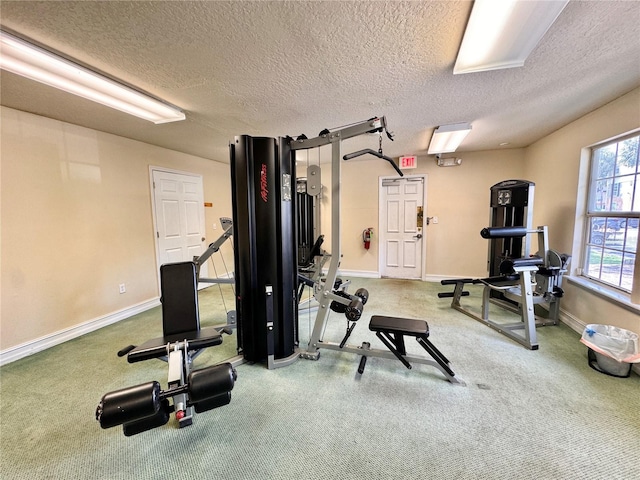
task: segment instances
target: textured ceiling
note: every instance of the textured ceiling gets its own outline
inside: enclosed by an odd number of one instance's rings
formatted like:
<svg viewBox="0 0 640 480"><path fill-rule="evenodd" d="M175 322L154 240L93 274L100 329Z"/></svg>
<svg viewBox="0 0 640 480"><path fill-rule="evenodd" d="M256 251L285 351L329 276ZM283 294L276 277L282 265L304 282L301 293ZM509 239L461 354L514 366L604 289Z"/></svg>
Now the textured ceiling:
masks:
<svg viewBox="0 0 640 480"><path fill-rule="evenodd" d="M187 120L158 126L2 71L0 103L7 106L215 160L228 161L228 143L236 135L279 136L316 135L321 131L385 114L397 141L384 143L385 155L425 154L433 127L449 123L470 122L474 127L458 152L499 148L500 143L509 142L508 148L525 146L640 85L640 1L571 1L522 68L453 76L452 69L472 5L469 1L326 1L203 1L136 2L120 1L1 1L1 26L185 109ZM367 136L349 141L353 148L377 148L377 139Z"/></svg>

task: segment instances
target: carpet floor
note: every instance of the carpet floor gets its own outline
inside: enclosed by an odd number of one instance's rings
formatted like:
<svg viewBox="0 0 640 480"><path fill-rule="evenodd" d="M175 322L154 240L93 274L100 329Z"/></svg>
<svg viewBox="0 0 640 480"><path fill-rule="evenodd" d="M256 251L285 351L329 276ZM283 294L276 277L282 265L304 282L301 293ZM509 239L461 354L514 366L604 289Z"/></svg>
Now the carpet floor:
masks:
<svg viewBox="0 0 640 480"><path fill-rule="evenodd" d="M440 284L386 279L352 279L354 288L365 287L371 297L349 343L357 346L367 340L376 348L384 348L367 326L371 314L427 319L432 341L451 361L453 370L466 386L451 385L435 367L417 364L409 371L398 361L370 357L363 376L357 375L359 356L322 349L319 361L299 360L287 367L271 370L260 364L243 364L237 367L238 377L230 405L194 416L194 425L179 430L173 418L167 425L132 437L124 437L119 427L103 430L95 419L95 408L104 393L156 379L166 386L167 365L155 359L130 365L115 353L129 343L140 343L161 334L161 309L156 308L0 368L0 478L5 479L296 479L640 479L640 377L612 378L588 367L586 349L579 341L579 335L564 324L537 329L540 349L532 352L488 327L450 308L448 299L437 299ZM202 326L224 323L227 315L220 296L226 296L226 308L233 304L233 293L226 288L210 287L199 292ZM195 360L196 369L221 362L236 354L235 335L226 336L222 346L208 349ZM344 316L332 312L324 338L339 343L347 328ZM313 311L300 310L300 344L304 349L315 317ZM482 292L471 286L471 295L463 299L464 304L479 311ZM424 355L418 343L407 340L408 353ZM512 315L492 306L492 317Z"/></svg>

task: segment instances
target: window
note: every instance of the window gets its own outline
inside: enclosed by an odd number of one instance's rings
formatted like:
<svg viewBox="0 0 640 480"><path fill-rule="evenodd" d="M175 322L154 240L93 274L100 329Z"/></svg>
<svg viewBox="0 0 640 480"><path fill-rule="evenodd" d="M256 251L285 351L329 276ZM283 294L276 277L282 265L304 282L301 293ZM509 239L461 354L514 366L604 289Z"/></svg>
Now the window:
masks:
<svg viewBox="0 0 640 480"><path fill-rule="evenodd" d="M582 274L588 278L631 294L633 283L633 273L638 243L638 236L640 217L640 170L639 151L640 135L636 135L592 148L591 169L587 209L587 216L585 237L586 243Z"/></svg>

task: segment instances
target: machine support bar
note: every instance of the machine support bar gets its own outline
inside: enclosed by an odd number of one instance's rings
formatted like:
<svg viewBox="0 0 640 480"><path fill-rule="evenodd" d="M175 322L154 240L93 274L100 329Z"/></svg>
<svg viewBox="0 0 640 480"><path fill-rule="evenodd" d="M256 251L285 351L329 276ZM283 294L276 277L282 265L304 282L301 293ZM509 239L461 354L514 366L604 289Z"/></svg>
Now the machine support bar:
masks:
<svg viewBox="0 0 640 480"><path fill-rule="evenodd" d="M485 285L483 292L483 296L481 316L477 315L463 307L460 303L460 297L462 293L462 281L456 284L455 294L452 301L451 307L460 312L488 326L501 333L531 350L537 350L539 346L537 342L536 325L536 317L534 311L533 289L530 276L532 272L536 270L532 265L515 269L520 276L519 284L520 286L520 292L518 302L520 305L521 322L516 324L500 324L489 319L489 307L491 300L491 286ZM522 333L517 333L512 330L522 330Z"/></svg>
<svg viewBox="0 0 640 480"><path fill-rule="evenodd" d="M328 273L323 283L320 291L316 297L319 303L319 306L307 352L312 353L318 350L330 311L331 300L330 296L336 279L341 256L340 246L341 236L340 205L340 184L341 178L340 143L339 141L332 144L332 220L332 254Z"/></svg>
<svg viewBox="0 0 640 480"><path fill-rule="evenodd" d="M365 348L347 344L342 349L338 343L328 342L321 342L321 348L343 352L351 353L362 356L383 358L388 359L397 359L396 355L390 351L377 349ZM453 376L442 367L437 361L421 356L405 355L404 359L411 363L433 366L439 370L447 379L452 384L460 386L466 386L465 382L456 376ZM302 353L303 358L311 358L307 353Z"/></svg>
<svg viewBox="0 0 640 480"><path fill-rule="evenodd" d="M340 143L340 141L367 133L370 133L386 129L386 120L384 116L382 117L376 117L370 120L364 121L335 131L324 133L317 137L310 139L297 139L291 142L291 150L309 149L333 143Z"/></svg>

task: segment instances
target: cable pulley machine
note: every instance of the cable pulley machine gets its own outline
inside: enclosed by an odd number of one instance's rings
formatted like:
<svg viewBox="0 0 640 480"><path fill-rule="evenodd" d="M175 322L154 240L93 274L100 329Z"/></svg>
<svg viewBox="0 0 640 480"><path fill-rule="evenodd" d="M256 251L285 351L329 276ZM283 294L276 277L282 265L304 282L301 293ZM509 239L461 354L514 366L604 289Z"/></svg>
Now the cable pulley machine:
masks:
<svg viewBox="0 0 640 480"><path fill-rule="evenodd" d="M363 311L368 295L366 289L358 289L353 296L341 288L337 276L341 255L341 206L340 195L342 162L365 155L371 155L389 163L399 175L404 176L393 160L382 153L382 132L394 140L387 128L385 117L375 117L368 120L332 130L323 130L315 139L304 136L273 138L238 136L230 146L236 279L236 308L238 316L238 352L248 361L254 362L267 360L269 368L284 367L301 357L314 360L320 358L319 348L325 348L361 355L359 373L363 371L367 356L399 359L408 369L412 362L431 365L440 370L451 383L464 384L452 371L446 358L429 342L427 321L377 316L372 317L369 326L390 351L372 349L367 341L360 346L351 346L346 343ZM310 278L298 274L295 217L295 151L322 147L331 144L331 222L332 226L331 239L332 251L327 275ZM311 287L319 304L308 347L302 351L299 347L298 330L298 285ZM347 333L339 344L325 341L323 337L330 310L344 313L348 321ZM379 150L365 149L341 156L341 141L371 132L379 134ZM430 355L430 359L406 354L404 336L413 336Z"/></svg>
<svg viewBox="0 0 640 480"><path fill-rule="evenodd" d="M299 138L292 142L291 149L296 150L314 148L330 144L332 149L331 176L332 180L331 201L331 240L332 250L328 272L325 278L313 282L301 277L302 282L313 288L314 295L319 305L308 346L301 354L304 359L319 360L321 348L361 355L358 373L363 374L367 358L371 356L399 360L408 368L412 368L410 362L435 366L452 384L465 385L451 369L448 360L428 339L429 331L426 321L377 316L372 317L369 327L384 344L389 351L371 348L370 342L363 342L361 346L348 345L347 341L361 316L369 295L365 289L357 289L354 295L338 290L339 286L337 275L341 257L341 200L340 196L341 174L341 160L347 161L365 155L371 155L388 162L400 176L404 176L402 172L391 158L383 154L382 145L382 132L386 133L389 139L393 141L393 137L388 130L385 117L378 117L332 131L325 130L315 139ZM379 150L364 149L341 156L341 141L355 136L375 132L379 133ZM345 314L348 326L345 335L340 343L325 341L323 336L331 310ZM404 343L404 336L413 336L432 358L408 355Z"/></svg>
<svg viewBox="0 0 640 480"><path fill-rule="evenodd" d="M389 139L393 141L393 136L387 129L385 117L375 117L368 120L334 130L323 130L318 137L312 139L302 136L292 141L290 147L292 151L316 148L326 145L332 145L331 176L332 174L331 211L332 224L331 239L332 251L327 275L322 279L310 280L304 277L299 277L301 283L314 289L314 297L320 302L308 350L302 353L303 358L315 359L319 358L318 346L321 336L324 331L330 310L345 314L349 325L340 348L345 351L346 342L362 312L368 298L368 292L364 289L358 289L353 296L341 289L337 277L341 257L340 244L341 240L340 197L341 160L348 160L369 154L387 161L401 177L403 174L392 159L382 153L382 131L386 132ZM365 149L341 156L341 141L368 133L379 133L379 150ZM322 346L332 345L325 341Z"/></svg>

